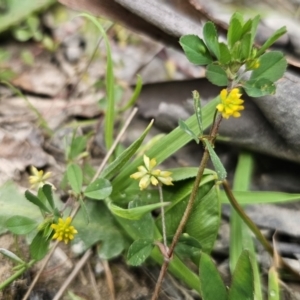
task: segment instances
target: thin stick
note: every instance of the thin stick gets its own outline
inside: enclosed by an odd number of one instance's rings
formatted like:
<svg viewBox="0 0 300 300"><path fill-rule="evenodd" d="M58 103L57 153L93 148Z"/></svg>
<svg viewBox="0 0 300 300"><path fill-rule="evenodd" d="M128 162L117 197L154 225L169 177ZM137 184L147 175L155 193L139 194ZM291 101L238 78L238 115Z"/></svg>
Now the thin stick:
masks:
<svg viewBox="0 0 300 300"><path fill-rule="evenodd" d="M114 282L111 270L109 264L107 260L101 260L102 263L104 268L107 282L108 287L110 294L110 298L111 300L115 300L115 293Z"/></svg>
<svg viewBox="0 0 300 300"><path fill-rule="evenodd" d="M66 280L54 297L53 300L59 300L63 295L65 291L68 287L69 285L76 276L81 269L85 264L92 254L92 250L90 249L88 249L82 257Z"/></svg>
<svg viewBox="0 0 300 300"><path fill-rule="evenodd" d="M101 297L99 293L97 288L97 284L93 273L92 270L90 262L87 262L87 266L90 279L90 281L92 285L94 292L94 296L95 298L93 299L97 300L101 300Z"/></svg>
<svg viewBox="0 0 300 300"><path fill-rule="evenodd" d="M27 300L30 295L30 294L38 280L40 276L44 270L49 261L53 254L59 242L58 239L53 246L51 250L45 259L39 271L36 275L34 279L31 284L26 293L22 299L23 300Z"/></svg>
<svg viewBox="0 0 300 300"><path fill-rule="evenodd" d="M121 138L127 129L133 118L137 112L138 110L138 108L134 108L130 114L123 127L116 138L113 144L106 155L94 176L92 181L96 180L104 168L107 162L111 156L113 152L118 144Z"/></svg>

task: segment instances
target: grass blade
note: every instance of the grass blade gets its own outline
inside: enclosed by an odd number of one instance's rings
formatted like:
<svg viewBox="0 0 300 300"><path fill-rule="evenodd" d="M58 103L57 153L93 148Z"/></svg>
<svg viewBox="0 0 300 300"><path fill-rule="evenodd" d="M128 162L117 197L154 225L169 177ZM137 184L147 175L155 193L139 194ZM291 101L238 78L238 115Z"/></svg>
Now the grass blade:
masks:
<svg viewBox="0 0 300 300"><path fill-rule="evenodd" d="M105 130L105 141L106 149L109 150L113 143L113 133L114 125L115 111L114 82L113 63L111 54L111 50L108 38L105 31L97 19L94 17L85 13L79 15L88 19L97 27L104 39L107 54L106 75L106 92L107 108L105 116L105 122L104 126Z"/></svg>
<svg viewBox="0 0 300 300"><path fill-rule="evenodd" d="M253 270L255 299L258 300L262 300L262 292L261 287L259 267L257 262L255 249L253 240L250 232L248 228L243 221L236 212L232 210L230 221L230 268L232 273L236 266L238 260L244 249L248 249L249 253L249 256ZM246 152L242 152L239 157L237 167L235 173L233 185L233 190L243 191L247 191L250 185L254 163L253 158L251 154Z"/></svg>

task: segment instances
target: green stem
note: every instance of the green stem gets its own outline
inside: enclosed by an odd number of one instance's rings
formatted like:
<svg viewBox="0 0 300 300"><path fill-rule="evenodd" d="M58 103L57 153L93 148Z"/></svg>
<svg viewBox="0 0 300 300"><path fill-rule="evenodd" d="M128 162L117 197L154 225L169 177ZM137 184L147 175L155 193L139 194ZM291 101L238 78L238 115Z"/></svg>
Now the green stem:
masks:
<svg viewBox="0 0 300 300"><path fill-rule="evenodd" d="M254 234L259 241L263 246L268 253L273 257L274 253L274 249L272 246L264 236L256 225L247 215L239 204L237 200L235 198L231 189L226 179L222 183L224 189L229 201L234 209L243 220L245 223ZM300 274L286 263L281 256L278 255L279 259L279 265L283 267L296 277L299 281L300 279Z"/></svg>
<svg viewBox="0 0 300 300"><path fill-rule="evenodd" d="M162 227L163 241L166 253L168 250L167 243L166 226L165 219L165 215L164 206L161 206L161 215ZM161 203L163 204L164 201L163 196L162 186L160 183L158 186L160 202Z"/></svg>
<svg viewBox="0 0 300 300"><path fill-rule="evenodd" d="M3 282L0 285L0 290L2 290L12 283L14 281L17 279L28 269L37 261L33 260L30 262L25 266L11 276Z"/></svg>

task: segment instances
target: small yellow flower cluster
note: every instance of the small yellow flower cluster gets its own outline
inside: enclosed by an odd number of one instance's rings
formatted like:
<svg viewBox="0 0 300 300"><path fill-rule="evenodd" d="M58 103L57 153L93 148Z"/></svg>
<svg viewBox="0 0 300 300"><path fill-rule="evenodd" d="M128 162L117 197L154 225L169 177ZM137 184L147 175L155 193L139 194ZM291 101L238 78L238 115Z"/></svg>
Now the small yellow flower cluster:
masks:
<svg viewBox="0 0 300 300"><path fill-rule="evenodd" d="M55 233L53 236L53 239L57 239L58 241L62 241L62 240L66 243L64 244L68 244L69 241L74 239L74 235L78 233L74 226L71 226L72 219L70 216L65 219L64 221L61 217L60 219L59 217L58 224L53 224L52 223L51 228L54 229Z"/></svg>
<svg viewBox="0 0 300 300"><path fill-rule="evenodd" d="M51 176L51 172L48 172L44 174L43 170L38 171L34 166L33 167L32 165L30 170L32 175L30 176L29 177L29 182L31 185L31 187L29 188L33 189L42 187L46 183L51 185L53 185L45 180L49 179Z"/></svg>
<svg viewBox="0 0 300 300"><path fill-rule="evenodd" d="M241 116L240 111L244 109L243 103L245 101L239 98L243 95L239 92L239 88L235 88L231 90L229 94L228 93L227 89L223 89L220 94L221 102L221 104L218 104L216 108L221 113L223 117L227 119L231 116L235 117L236 118Z"/></svg>
<svg viewBox="0 0 300 300"><path fill-rule="evenodd" d="M172 177L169 176L173 173L166 171L162 171L158 169L154 170L154 168L157 164L155 159L154 158L150 160L145 154L143 158L144 160L144 165L146 166L139 166L138 169L139 172L134 173L129 177L136 180L140 180L139 184L140 190L146 189L149 185L150 183L155 186L160 182L161 183L167 185L173 185L172 181Z"/></svg>

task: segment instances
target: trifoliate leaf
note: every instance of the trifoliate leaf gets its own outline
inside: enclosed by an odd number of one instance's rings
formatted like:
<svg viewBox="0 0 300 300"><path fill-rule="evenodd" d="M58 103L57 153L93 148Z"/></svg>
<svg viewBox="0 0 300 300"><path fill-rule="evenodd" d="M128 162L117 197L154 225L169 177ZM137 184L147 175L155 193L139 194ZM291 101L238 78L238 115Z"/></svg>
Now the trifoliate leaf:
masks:
<svg viewBox="0 0 300 300"><path fill-rule="evenodd" d="M251 80L264 78L274 82L281 78L283 75L285 71L287 66L287 62L282 52L276 51L272 51L262 55L259 59L260 66L252 72L250 79L252 79Z"/></svg>
<svg viewBox="0 0 300 300"><path fill-rule="evenodd" d="M221 64L225 65L229 63L231 60L231 55L227 45L225 43L221 43L219 44L220 52L220 56L219 60Z"/></svg>
<svg viewBox="0 0 300 300"><path fill-rule="evenodd" d="M210 22L206 22L203 28L203 36L207 47L212 54L219 60L220 58L220 52L218 40L218 36L216 28L214 24L215 23Z"/></svg>
<svg viewBox="0 0 300 300"><path fill-rule="evenodd" d="M233 274L232 283L229 292L229 300L238 300L245 299L254 300L254 284L253 271L248 251L244 250L240 256Z"/></svg>
<svg viewBox="0 0 300 300"><path fill-rule="evenodd" d="M287 32L286 26L284 26L279 29L272 34L258 51L257 53L257 57L258 57L262 54L273 44L283 35Z"/></svg>
<svg viewBox="0 0 300 300"><path fill-rule="evenodd" d="M135 266L141 265L149 256L154 246L153 244L153 240L149 239L137 239L129 248L127 258L129 264Z"/></svg>
<svg viewBox="0 0 300 300"><path fill-rule="evenodd" d="M96 180L88 185L84 192L84 195L92 199L99 200L103 200L106 198L110 195L112 191L112 187L110 181L104 178L99 178Z"/></svg>
<svg viewBox="0 0 300 300"><path fill-rule="evenodd" d="M27 234L37 228L38 224L35 220L29 218L24 216L19 216L17 215L12 217L7 220L5 226L6 224L7 229L13 233L18 235L22 235Z"/></svg>
<svg viewBox="0 0 300 300"><path fill-rule="evenodd" d="M235 13L231 18L230 23L229 21L229 26L227 35L227 39L228 45L230 49L233 47L236 42L240 40L243 32L243 24L242 17L240 13Z"/></svg>
<svg viewBox="0 0 300 300"><path fill-rule="evenodd" d="M228 84L228 80L226 72L218 65L211 64L207 66L206 72L206 76L209 81L214 84L218 86L227 86Z"/></svg>
<svg viewBox="0 0 300 300"><path fill-rule="evenodd" d="M201 284L201 295L204 300L210 300L214 299L223 300L228 300L227 291L225 285L220 275L218 270L208 254L202 253L201 255L199 269L199 276Z"/></svg>
<svg viewBox="0 0 300 300"><path fill-rule="evenodd" d="M206 65L212 62L213 60L209 52L207 47L201 38L195 35L185 35L180 38L180 42L179 42L183 49L185 53L185 54L190 62L197 65Z"/></svg>
<svg viewBox="0 0 300 300"><path fill-rule="evenodd" d="M248 96L253 97L260 97L262 96L275 94L276 90L276 88L275 84L271 81L267 79L263 78L256 80L250 80L244 83L243 86Z"/></svg>

